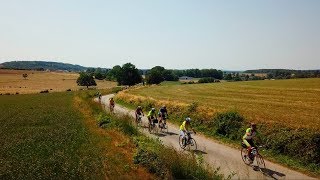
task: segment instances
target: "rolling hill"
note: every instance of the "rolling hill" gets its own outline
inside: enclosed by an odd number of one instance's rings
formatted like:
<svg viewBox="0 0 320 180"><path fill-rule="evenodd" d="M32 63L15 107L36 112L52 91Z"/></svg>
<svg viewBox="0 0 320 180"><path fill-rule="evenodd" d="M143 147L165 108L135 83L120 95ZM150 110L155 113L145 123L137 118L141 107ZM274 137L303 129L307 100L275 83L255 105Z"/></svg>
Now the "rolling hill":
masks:
<svg viewBox="0 0 320 180"><path fill-rule="evenodd" d="M37 70L47 70L45 69L53 70L57 70L76 71L84 71L88 68L79 65L75 65L66 63L57 62L39 61L12 61L8 62L5 62L1 64L0 65L1 68L10 69L24 69L24 70L28 69Z"/></svg>

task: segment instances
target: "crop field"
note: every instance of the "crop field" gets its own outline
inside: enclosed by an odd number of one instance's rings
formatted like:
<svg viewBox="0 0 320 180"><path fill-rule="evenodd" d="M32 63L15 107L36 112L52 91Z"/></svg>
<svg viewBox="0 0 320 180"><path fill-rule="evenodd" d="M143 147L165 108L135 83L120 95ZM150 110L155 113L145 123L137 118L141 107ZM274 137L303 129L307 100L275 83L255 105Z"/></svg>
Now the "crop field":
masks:
<svg viewBox="0 0 320 180"><path fill-rule="evenodd" d="M75 73L61 72L44 72L38 71L16 70L10 70L0 69L0 93L3 94L9 93L13 94L17 93L22 94L38 93L43 90L48 90L52 92L66 91L67 89L76 90L80 88L86 88L84 87L77 86L76 81L79 75L79 74ZM115 82L106 81L102 80L96 80L97 84L96 89L103 89L112 87L117 86ZM25 79L21 76L25 73L29 76Z"/></svg>
<svg viewBox="0 0 320 180"><path fill-rule="evenodd" d="M270 123L280 123L290 127L299 128L308 128L320 130L320 78L316 79L302 79L280 80L249 81L245 82L228 82L209 84L191 84L181 85L173 83L166 83L162 85L137 88L119 94L118 98L127 99L132 102L137 101L142 102L150 99L156 101L158 106L162 104L167 104L169 111L180 111L175 106L188 106L191 104L196 104L198 109L197 113L201 113L210 118L218 112L222 112L230 110L235 110L241 113L248 121Z"/></svg>
<svg viewBox="0 0 320 180"><path fill-rule="evenodd" d="M129 177L133 176L142 179L150 179L150 176L144 169L134 165L132 159L134 146L128 140L121 132L112 130L105 132L98 127L90 109L93 106L91 98L87 103L82 101L79 94L87 92L85 91L80 91L76 92L70 92L43 94L35 94L8 96L0 96L0 145L0 179L101 179L121 177ZM123 143L121 146L116 145Z"/></svg>

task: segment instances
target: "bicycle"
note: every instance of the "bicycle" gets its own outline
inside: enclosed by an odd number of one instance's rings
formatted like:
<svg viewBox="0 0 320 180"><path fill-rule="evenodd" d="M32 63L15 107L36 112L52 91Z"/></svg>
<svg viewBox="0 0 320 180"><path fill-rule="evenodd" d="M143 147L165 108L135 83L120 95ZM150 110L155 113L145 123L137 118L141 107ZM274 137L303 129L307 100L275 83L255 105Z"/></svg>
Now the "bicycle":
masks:
<svg viewBox="0 0 320 180"><path fill-rule="evenodd" d="M137 118L136 123L137 127L142 127L142 115L137 115Z"/></svg>
<svg viewBox="0 0 320 180"><path fill-rule="evenodd" d="M159 123L159 127L161 132L167 132L168 134L168 126L166 122L167 117L165 116L159 118L161 118L161 119Z"/></svg>
<svg viewBox="0 0 320 180"><path fill-rule="evenodd" d="M114 113L114 105L109 104L111 105L109 105L110 111L110 113Z"/></svg>
<svg viewBox="0 0 320 180"><path fill-rule="evenodd" d="M260 171L263 172L263 169L265 169L265 163L263 158L259 152L258 149L258 147L252 147L251 153L249 158L248 156L248 152L247 147L242 141L242 145L241 154L242 159L246 165L249 165L253 163L255 161L257 165L258 166ZM252 163L250 162L250 158L253 162ZM264 146L259 146L259 148L261 148Z"/></svg>
<svg viewBox="0 0 320 180"><path fill-rule="evenodd" d="M157 119L153 117L151 119L151 124L149 121L148 129L149 133L155 132L153 133L158 133L158 128L156 124L158 123L158 119Z"/></svg>
<svg viewBox="0 0 320 180"><path fill-rule="evenodd" d="M182 149L186 149L184 148L188 147L188 150L193 150L193 151L197 150L197 144L195 140L195 138L194 140L191 136L191 133L189 132L185 132L185 134L182 138L181 134L179 137L179 144Z"/></svg>

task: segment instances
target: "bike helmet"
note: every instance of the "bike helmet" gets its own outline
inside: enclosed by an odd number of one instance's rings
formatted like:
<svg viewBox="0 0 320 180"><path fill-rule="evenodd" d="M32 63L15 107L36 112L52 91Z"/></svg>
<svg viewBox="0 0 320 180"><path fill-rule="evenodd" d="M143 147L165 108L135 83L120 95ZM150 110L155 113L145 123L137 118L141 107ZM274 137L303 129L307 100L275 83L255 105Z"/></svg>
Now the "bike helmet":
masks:
<svg viewBox="0 0 320 180"><path fill-rule="evenodd" d="M163 105L162 108L166 108L166 105Z"/></svg>
<svg viewBox="0 0 320 180"><path fill-rule="evenodd" d="M190 122L191 120L192 119L188 117L184 120L186 120L186 122Z"/></svg>
<svg viewBox="0 0 320 180"><path fill-rule="evenodd" d="M153 108L150 110L155 111L155 108Z"/></svg>
<svg viewBox="0 0 320 180"><path fill-rule="evenodd" d="M143 107L139 106L136 108L140 109Z"/></svg>

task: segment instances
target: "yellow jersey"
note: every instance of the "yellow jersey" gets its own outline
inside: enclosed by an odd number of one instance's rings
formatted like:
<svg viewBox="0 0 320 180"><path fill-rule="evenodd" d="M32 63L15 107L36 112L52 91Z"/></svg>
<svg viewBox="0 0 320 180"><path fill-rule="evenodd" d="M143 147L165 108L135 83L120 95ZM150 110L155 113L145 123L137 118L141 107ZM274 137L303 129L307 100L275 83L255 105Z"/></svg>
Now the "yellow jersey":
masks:
<svg viewBox="0 0 320 180"><path fill-rule="evenodd" d="M186 121L184 121L180 127L180 130L184 130L184 129L188 130L189 129L189 125L186 124Z"/></svg>

